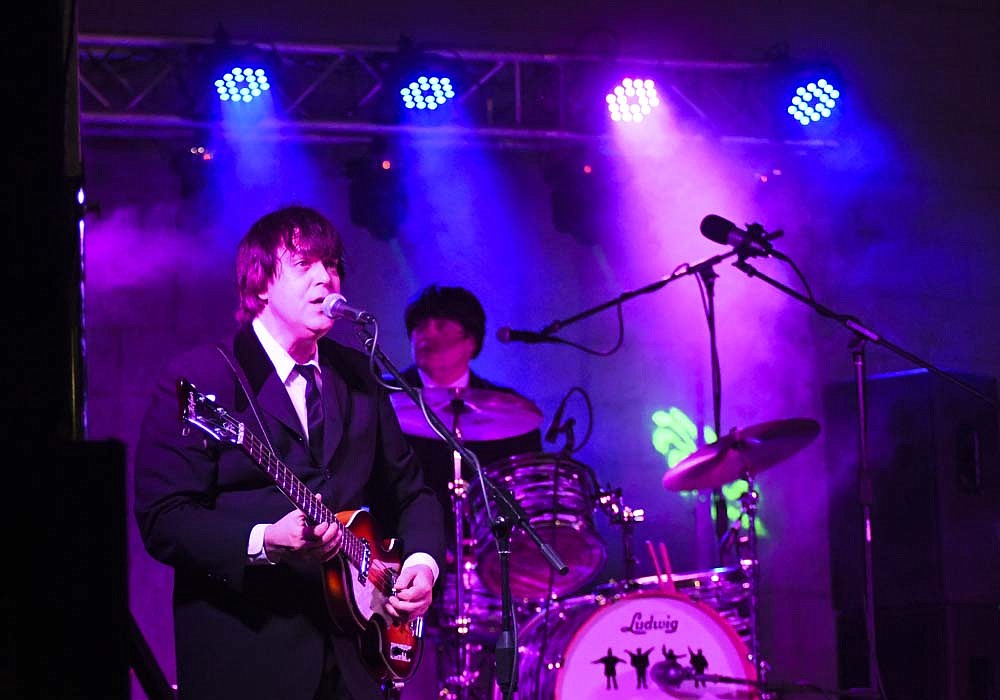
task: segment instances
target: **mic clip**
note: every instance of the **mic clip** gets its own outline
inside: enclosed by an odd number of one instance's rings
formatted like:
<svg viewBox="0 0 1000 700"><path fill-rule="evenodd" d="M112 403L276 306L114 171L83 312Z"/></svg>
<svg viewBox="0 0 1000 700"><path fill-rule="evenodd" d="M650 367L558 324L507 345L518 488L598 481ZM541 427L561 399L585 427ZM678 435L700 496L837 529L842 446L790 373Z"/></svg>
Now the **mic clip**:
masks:
<svg viewBox="0 0 1000 700"><path fill-rule="evenodd" d="M769 251L773 249L773 247L767 237L768 235L760 223L752 223L747 226L747 231L749 235L745 238L745 243L758 243L764 249Z"/></svg>
<svg viewBox="0 0 1000 700"><path fill-rule="evenodd" d="M574 429L576 422L575 418L570 417L564 424L560 431L566 438L563 446L562 451L566 453L571 453L575 448L575 434Z"/></svg>
<svg viewBox="0 0 1000 700"><path fill-rule="evenodd" d="M564 422L558 425L553 424L547 432L545 438L546 442L554 443L560 434L565 436L565 442L560 452L568 454L572 452L575 447L575 434L574 430L576 422L575 418L571 417Z"/></svg>
<svg viewBox="0 0 1000 700"><path fill-rule="evenodd" d="M750 223L746 229L747 235L742 237L735 248L740 260L744 260L750 257L769 257L775 253L775 249L771 241L783 236L783 231L777 230L772 233L767 232L760 223Z"/></svg>
<svg viewBox="0 0 1000 700"><path fill-rule="evenodd" d="M545 442L550 443L554 443L556 440L562 426L558 423L554 421L549 427L546 432L544 436Z"/></svg>

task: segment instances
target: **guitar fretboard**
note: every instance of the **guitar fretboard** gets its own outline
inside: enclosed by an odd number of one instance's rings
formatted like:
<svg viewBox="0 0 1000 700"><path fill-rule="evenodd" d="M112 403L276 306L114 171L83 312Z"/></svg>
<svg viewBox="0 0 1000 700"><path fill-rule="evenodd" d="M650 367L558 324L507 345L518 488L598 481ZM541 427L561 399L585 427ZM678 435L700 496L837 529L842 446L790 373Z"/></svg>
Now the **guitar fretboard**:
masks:
<svg viewBox="0 0 1000 700"><path fill-rule="evenodd" d="M360 570L370 563L369 579L387 596L391 591L395 580L395 572L371 559L367 542L342 524L333 512L316 498L315 494L255 435L249 431L244 431L244 438L240 444L244 449L271 478L282 493L299 509L305 514L310 523L315 524L323 522L335 523L341 529L343 536L341 553Z"/></svg>

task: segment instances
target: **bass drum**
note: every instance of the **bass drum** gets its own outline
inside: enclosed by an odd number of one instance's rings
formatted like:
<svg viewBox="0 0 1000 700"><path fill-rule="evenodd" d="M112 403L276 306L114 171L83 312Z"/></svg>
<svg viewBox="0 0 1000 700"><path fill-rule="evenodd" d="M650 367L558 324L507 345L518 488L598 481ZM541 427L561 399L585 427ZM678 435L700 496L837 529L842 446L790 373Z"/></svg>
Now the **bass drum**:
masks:
<svg viewBox="0 0 1000 700"><path fill-rule="evenodd" d="M756 673L745 644L735 630L709 606L679 593L637 592L600 605L588 597L552 604L547 612L538 613L520 632L519 696L536 700L607 700L610 691L623 700L658 698L756 700L760 695L754 687ZM503 698L498 689L494 696L496 700ZM705 680L693 678L703 673Z"/></svg>
<svg viewBox="0 0 1000 700"><path fill-rule="evenodd" d="M672 574L672 580L677 591L695 600L706 604L718 613L740 636L749 649L753 643L750 589L751 583L745 571L739 567L720 567L702 571ZM662 591L664 585L660 577L654 575L637 578L633 584L641 591ZM593 595L608 598L622 595L626 592L620 584L597 586Z"/></svg>

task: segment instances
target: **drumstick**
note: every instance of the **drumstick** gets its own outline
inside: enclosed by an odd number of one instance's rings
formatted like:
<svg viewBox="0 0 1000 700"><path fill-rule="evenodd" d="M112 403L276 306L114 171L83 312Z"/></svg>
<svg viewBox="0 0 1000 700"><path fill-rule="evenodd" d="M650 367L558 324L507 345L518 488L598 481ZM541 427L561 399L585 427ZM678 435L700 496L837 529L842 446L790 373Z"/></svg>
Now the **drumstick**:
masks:
<svg viewBox="0 0 1000 700"><path fill-rule="evenodd" d="M668 553L665 543L661 541L659 544L665 570L667 586L666 587L669 592L676 593L676 588L672 576L672 570Z"/></svg>
<svg viewBox="0 0 1000 700"><path fill-rule="evenodd" d="M663 573L652 541L646 539L646 543L657 574L657 579L661 587L663 587Z"/></svg>

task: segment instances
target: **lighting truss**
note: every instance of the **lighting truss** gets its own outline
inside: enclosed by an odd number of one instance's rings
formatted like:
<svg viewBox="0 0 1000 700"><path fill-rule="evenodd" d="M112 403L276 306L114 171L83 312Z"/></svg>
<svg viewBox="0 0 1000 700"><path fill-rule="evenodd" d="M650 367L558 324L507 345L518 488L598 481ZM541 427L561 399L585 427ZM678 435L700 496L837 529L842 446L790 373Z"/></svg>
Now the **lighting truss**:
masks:
<svg viewBox="0 0 1000 700"><path fill-rule="evenodd" d="M279 111L258 126L261 137L303 141L361 141L398 134L462 142L491 141L528 147L562 141L589 141L604 138L607 119L606 93L623 77L638 72L655 79L659 96L677 121L704 136L742 143L827 147L835 142L809 139L789 141L773 129L775 108L762 86L774 69L773 62L692 61L562 54L442 49L422 52L448 64L461 79L454 101L462 107L462 120L425 124L398 118L400 53L395 47L280 43L252 47L269 55L273 64L272 93ZM214 119L205 99L200 70L212 45L211 39L111 36L83 34L79 37L79 72L82 134L135 138L171 138L211 127ZM210 83L207 96L215 100Z"/></svg>

